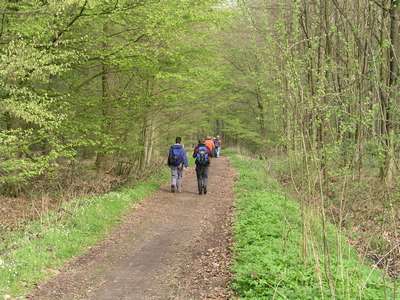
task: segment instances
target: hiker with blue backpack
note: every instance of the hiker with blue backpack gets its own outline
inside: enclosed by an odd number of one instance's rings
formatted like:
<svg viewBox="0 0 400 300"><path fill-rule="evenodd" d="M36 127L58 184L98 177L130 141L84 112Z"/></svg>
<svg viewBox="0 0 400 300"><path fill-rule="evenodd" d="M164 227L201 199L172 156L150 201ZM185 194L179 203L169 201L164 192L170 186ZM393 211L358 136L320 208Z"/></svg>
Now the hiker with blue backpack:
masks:
<svg viewBox="0 0 400 300"><path fill-rule="evenodd" d="M186 153L181 143L182 140L181 137L176 137L176 143L170 147L168 158L168 165L171 170L171 192L181 192L182 188L183 168L188 168L188 161Z"/></svg>
<svg viewBox="0 0 400 300"><path fill-rule="evenodd" d="M204 140L199 140L198 144L195 148L193 154L193 158L195 158L196 169L196 173L198 184L198 191L200 195L205 194L207 194L208 172L209 164L210 166L211 151L206 145Z"/></svg>

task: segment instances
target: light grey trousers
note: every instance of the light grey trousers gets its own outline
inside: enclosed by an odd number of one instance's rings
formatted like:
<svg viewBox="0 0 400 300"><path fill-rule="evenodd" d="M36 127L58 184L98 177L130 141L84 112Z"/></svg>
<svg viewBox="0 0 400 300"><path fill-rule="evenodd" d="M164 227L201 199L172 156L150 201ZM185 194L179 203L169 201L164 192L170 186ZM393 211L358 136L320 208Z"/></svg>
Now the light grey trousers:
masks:
<svg viewBox="0 0 400 300"><path fill-rule="evenodd" d="M171 166L171 187L172 185L179 191L181 191L182 186L183 168L184 167L178 166L179 167Z"/></svg>

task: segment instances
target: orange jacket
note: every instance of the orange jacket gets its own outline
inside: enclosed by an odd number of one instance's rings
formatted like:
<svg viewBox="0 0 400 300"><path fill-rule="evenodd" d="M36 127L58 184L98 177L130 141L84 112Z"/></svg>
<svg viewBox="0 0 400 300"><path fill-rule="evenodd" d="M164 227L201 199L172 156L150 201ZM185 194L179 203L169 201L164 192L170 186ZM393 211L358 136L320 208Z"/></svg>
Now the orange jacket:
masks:
<svg viewBox="0 0 400 300"><path fill-rule="evenodd" d="M209 149L212 154L215 147L214 143L212 139L206 139L204 143L208 149Z"/></svg>

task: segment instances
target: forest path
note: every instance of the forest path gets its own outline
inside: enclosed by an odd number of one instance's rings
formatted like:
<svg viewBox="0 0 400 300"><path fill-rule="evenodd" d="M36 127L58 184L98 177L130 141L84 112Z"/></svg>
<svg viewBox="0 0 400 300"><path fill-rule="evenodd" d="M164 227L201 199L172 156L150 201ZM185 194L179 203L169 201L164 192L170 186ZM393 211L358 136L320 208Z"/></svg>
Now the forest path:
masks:
<svg viewBox="0 0 400 300"><path fill-rule="evenodd" d="M92 248L84 255L74 260L63 268L56 277L38 287L27 299L141 299L226 299L230 297L229 280L230 246L232 241L231 222L232 218L234 173L227 158L213 159L210 168L208 194L200 196L197 192L196 176L193 167L184 173L183 193L169 193L169 186L165 186L152 197L141 202L105 240Z"/></svg>

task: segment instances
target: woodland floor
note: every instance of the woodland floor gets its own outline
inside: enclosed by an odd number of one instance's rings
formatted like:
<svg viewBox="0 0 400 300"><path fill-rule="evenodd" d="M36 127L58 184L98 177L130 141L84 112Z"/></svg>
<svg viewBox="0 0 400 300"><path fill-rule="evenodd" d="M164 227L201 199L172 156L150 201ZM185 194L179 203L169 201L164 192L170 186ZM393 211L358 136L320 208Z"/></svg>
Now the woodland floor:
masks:
<svg viewBox="0 0 400 300"><path fill-rule="evenodd" d="M197 194L197 185L194 170L190 169L185 173L183 192L176 194L169 193L169 187L165 186L153 196L139 204L105 240L90 249L85 255L70 262L51 280L38 286L27 299L185 299L228 299L231 295L229 284L231 275L228 271L231 257L234 172L226 158L213 159L210 171L208 194L201 196Z"/></svg>
<svg viewBox="0 0 400 300"><path fill-rule="evenodd" d="M331 222L338 227L342 226L343 230L347 233L348 241L358 251L360 258L365 259L366 257L368 263L373 264L382 269L393 278L400 278L400 237L399 233L400 225L400 202L395 198L398 198L398 188L389 192L393 195L393 199L387 201L387 190L380 180L368 173L363 175L361 183L355 181L348 185L346 197L342 209L339 197L343 183L331 178L330 189L336 187L336 199L324 199L327 203L326 210ZM272 171L274 177L277 178L283 187L292 194L293 198L300 197L294 186L290 171L286 170L286 172L281 173ZM300 183L302 174L300 170L295 176ZM297 185L299 190L306 194L306 192L301 185ZM341 208L342 210L342 224L339 224ZM320 202L320 199L316 198L312 200ZM308 185L302 183L304 187ZM333 194L332 190L328 193Z"/></svg>
<svg viewBox="0 0 400 300"><path fill-rule="evenodd" d="M58 183L53 185L46 180L38 181L32 184L31 193L22 193L16 197L7 197L0 194L0 240L3 233L23 229L25 225L33 220L39 219L50 211L60 210L64 203L76 198L100 195L107 193L124 183L124 179L107 174L100 174L95 171L91 171L87 168L83 168L74 174L64 174L58 178Z"/></svg>

